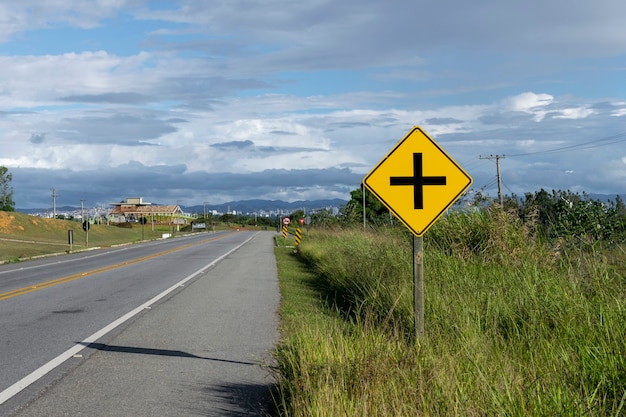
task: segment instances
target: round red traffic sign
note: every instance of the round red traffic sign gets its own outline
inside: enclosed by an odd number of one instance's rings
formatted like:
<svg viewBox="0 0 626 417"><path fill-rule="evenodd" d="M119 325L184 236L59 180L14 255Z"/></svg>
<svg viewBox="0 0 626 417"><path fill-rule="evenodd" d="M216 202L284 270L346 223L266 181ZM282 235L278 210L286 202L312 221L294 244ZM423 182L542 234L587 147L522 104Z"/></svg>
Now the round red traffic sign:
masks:
<svg viewBox="0 0 626 417"><path fill-rule="evenodd" d="M291 221L289 217L285 217L283 220L283 224L285 225L289 225Z"/></svg>

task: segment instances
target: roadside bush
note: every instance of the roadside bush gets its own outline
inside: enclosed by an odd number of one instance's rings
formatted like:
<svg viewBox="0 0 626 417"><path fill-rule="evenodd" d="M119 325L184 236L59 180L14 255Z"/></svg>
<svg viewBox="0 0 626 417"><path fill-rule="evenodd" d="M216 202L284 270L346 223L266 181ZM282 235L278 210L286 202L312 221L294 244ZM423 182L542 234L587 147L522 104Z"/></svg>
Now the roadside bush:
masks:
<svg viewBox="0 0 626 417"><path fill-rule="evenodd" d="M539 236L538 229L538 213L526 217L525 222L512 210L507 211L494 207L490 208L476 208L471 211L460 211L451 213L439 219L425 235L424 240L428 248L437 250L450 256L459 257L466 260L481 260L489 263L494 262L500 265L519 265L526 259L543 259L543 263L554 264L560 255L560 240L548 242Z"/></svg>

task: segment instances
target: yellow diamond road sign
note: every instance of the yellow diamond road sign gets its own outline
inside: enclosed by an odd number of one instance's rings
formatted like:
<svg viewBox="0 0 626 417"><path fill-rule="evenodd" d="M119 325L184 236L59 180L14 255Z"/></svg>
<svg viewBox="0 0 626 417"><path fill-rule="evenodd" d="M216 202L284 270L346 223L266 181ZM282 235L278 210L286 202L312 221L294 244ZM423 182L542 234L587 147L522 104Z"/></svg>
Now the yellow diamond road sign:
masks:
<svg viewBox="0 0 626 417"><path fill-rule="evenodd" d="M471 177L441 148L420 128L415 126L365 178L363 183L381 202L417 236L421 236L469 187L472 182Z"/></svg>

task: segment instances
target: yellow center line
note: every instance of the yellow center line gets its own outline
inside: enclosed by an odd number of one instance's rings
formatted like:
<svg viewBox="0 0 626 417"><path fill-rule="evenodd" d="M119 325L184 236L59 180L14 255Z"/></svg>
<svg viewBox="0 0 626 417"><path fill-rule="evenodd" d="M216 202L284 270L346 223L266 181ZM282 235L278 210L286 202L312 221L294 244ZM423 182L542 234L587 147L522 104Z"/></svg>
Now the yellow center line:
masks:
<svg viewBox="0 0 626 417"><path fill-rule="evenodd" d="M79 279L89 276L108 271L125 266L131 265L161 256L169 254L191 247L220 239L229 235L230 233L193 243L188 244L164 251L116 264L78 273L48 281L46 281L6 292L0 294L0 301L29 293Z"/></svg>

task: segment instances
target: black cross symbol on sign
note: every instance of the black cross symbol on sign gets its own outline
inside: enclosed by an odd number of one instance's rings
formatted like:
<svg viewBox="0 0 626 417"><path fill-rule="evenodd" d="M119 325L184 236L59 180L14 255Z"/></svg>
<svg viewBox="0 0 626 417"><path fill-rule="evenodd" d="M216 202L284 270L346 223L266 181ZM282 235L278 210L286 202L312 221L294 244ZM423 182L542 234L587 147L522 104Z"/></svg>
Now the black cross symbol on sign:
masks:
<svg viewBox="0 0 626 417"><path fill-rule="evenodd" d="M422 171L422 153L413 153L413 177L390 177L390 186L401 185L414 186L414 209L423 209L423 186L428 185L446 185L446 176L436 176L424 177Z"/></svg>

